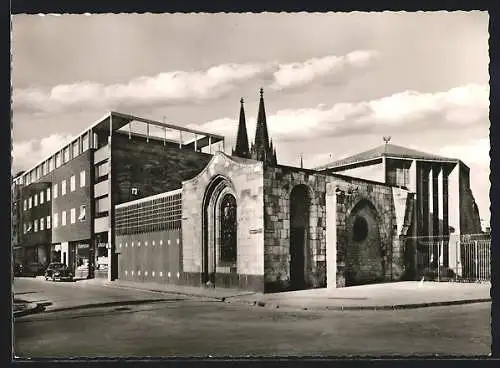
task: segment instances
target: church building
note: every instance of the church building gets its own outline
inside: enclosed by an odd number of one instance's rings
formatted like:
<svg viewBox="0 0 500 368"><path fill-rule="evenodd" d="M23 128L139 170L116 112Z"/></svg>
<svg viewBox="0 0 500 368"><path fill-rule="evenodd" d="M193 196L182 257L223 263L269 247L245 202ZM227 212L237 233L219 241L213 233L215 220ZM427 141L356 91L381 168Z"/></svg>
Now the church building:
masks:
<svg viewBox="0 0 500 368"><path fill-rule="evenodd" d="M16 226L23 230L17 247L21 258L40 259L40 248L47 261L63 261L76 269L80 267L87 277L103 277L138 282L152 282L270 292L326 287L333 288L372 283L416 279L423 265L418 255L422 250L408 239L423 237L446 239L437 250L432 248L433 260L449 267L460 264L461 256L450 240L453 234L477 233L478 213L470 188L468 168L460 161L414 151L390 144L314 169L279 164L277 152L268 131L263 90L261 88L254 141L249 145L243 98L241 102L236 143L231 155L226 154L224 137L116 112L109 113L56 153L14 180L22 189L18 203L25 203ZM31 206L32 197L40 197L39 192L45 192L43 212L36 199ZM42 232L39 217L46 218ZM32 224L38 224L38 231L33 234ZM71 185L66 193L66 179Z"/></svg>

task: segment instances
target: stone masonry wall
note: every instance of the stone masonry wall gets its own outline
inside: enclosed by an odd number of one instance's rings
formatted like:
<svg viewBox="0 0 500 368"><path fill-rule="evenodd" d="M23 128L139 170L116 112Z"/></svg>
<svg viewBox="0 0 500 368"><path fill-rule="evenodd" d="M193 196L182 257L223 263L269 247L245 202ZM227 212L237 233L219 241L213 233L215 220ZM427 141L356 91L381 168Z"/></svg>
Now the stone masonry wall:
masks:
<svg viewBox="0 0 500 368"><path fill-rule="evenodd" d="M405 211L401 208L406 206L408 192L400 189L393 195L393 188L383 184L378 184L347 177L337 177L328 177L327 180L331 185L333 191L337 188L346 194L337 196L337 266L337 287L345 287L345 275L346 251L349 241L349 236L352 231L352 222L349 218L352 212L360 201L365 200L372 204L376 211L379 219L380 245L385 265L385 281L397 280L402 273L403 261L402 253L398 239L398 230L402 229ZM363 261L368 263L372 260L367 259Z"/></svg>
<svg viewBox="0 0 500 368"><path fill-rule="evenodd" d="M318 174L314 171L297 168L279 166L266 168L264 172L264 201L265 205L264 220L265 227L264 240L264 277L267 291L277 291L288 290L290 283L290 194L295 186L302 184L308 186L310 199L308 239L306 262L306 283L308 287L326 287L326 258L325 237L326 233L325 214L325 176Z"/></svg>

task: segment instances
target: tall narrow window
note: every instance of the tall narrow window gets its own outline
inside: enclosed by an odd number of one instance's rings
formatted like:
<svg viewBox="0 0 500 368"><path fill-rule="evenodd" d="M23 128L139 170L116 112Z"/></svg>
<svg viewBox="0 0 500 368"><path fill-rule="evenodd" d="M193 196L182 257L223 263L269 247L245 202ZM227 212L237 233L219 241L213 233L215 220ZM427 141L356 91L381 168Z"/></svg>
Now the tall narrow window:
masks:
<svg viewBox="0 0 500 368"><path fill-rule="evenodd" d="M23 208L25 212L27 209L27 201L25 198L23 201Z"/></svg>
<svg viewBox="0 0 500 368"><path fill-rule="evenodd" d="M66 224L66 211L62 211L61 214L61 226L65 226Z"/></svg>
<svg viewBox="0 0 500 368"><path fill-rule="evenodd" d="M73 224L76 222L76 209L74 208L73 207L70 211L70 223Z"/></svg>
<svg viewBox="0 0 500 368"><path fill-rule="evenodd" d="M86 176L85 171L81 171L80 174L80 187L85 187L86 183Z"/></svg>
<svg viewBox="0 0 500 368"><path fill-rule="evenodd" d="M61 185L61 196L64 196L66 193L66 180L62 180Z"/></svg>
<svg viewBox="0 0 500 368"><path fill-rule="evenodd" d="M28 200L28 208L31 209L32 207L32 197L29 197Z"/></svg>
<svg viewBox="0 0 500 368"><path fill-rule="evenodd" d="M43 231L44 229L44 221L45 223L44 219L45 220L44 218L40 218L40 231Z"/></svg>
<svg viewBox="0 0 500 368"><path fill-rule="evenodd" d="M51 200L51 189L50 187L46 189L46 200L49 201Z"/></svg>
<svg viewBox="0 0 500 368"><path fill-rule="evenodd" d="M59 151L57 154L56 152L55 161L55 168L57 168L61 166L61 154Z"/></svg>
<svg viewBox="0 0 500 368"><path fill-rule="evenodd" d="M51 217L50 215L46 217L46 227L47 229L51 229Z"/></svg>
<svg viewBox="0 0 500 368"><path fill-rule="evenodd" d="M59 226L59 217L58 213L54 213L53 216L53 227L56 228Z"/></svg>
<svg viewBox="0 0 500 368"><path fill-rule="evenodd" d="M81 205L80 207L80 211L78 219L80 221L84 221L86 217L86 207L85 205Z"/></svg>
<svg viewBox="0 0 500 368"><path fill-rule="evenodd" d="M34 206L35 208L38 204L38 194L35 194L34 197Z"/></svg>
<svg viewBox="0 0 500 368"><path fill-rule="evenodd" d="M44 191L41 191L40 194L40 204L43 204L44 202Z"/></svg>
<svg viewBox="0 0 500 368"><path fill-rule="evenodd" d="M38 230L38 219L35 219L34 222L34 232L37 232Z"/></svg>
<svg viewBox="0 0 500 368"><path fill-rule="evenodd" d="M58 196L58 185L57 183L53 185L53 197L55 200Z"/></svg>
<svg viewBox="0 0 500 368"><path fill-rule="evenodd" d="M70 191L72 192L76 190L76 176L74 175L70 177Z"/></svg>
<svg viewBox="0 0 500 368"><path fill-rule="evenodd" d="M231 194L226 194L222 199L220 206L220 260L223 262L235 262L237 253L237 219L236 215L237 213L236 198Z"/></svg>

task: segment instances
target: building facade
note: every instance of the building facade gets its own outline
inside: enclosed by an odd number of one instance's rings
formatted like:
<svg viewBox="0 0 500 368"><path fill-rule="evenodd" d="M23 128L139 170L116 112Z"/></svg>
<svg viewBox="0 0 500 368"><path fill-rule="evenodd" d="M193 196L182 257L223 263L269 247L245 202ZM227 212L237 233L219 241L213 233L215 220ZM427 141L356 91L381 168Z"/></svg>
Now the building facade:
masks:
<svg viewBox="0 0 500 368"><path fill-rule="evenodd" d="M316 169L309 169L280 165L268 132L263 93L261 89L256 134L251 146L248 141L243 100L241 102L236 144L231 156L225 154L224 137L116 112L109 113L41 163L14 179L13 194L17 189L18 221L13 223L21 232L16 246L23 260L47 263L55 260L65 262L82 278L100 277L140 282L156 282L200 286L233 288L266 292L326 287L339 287L416 278L422 250L417 239L436 237L442 239L438 253L444 264L458 263L460 253L447 246L453 236L480 231L479 215L469 185L469 169L459 160L440 157L389 144Z"/></svg>

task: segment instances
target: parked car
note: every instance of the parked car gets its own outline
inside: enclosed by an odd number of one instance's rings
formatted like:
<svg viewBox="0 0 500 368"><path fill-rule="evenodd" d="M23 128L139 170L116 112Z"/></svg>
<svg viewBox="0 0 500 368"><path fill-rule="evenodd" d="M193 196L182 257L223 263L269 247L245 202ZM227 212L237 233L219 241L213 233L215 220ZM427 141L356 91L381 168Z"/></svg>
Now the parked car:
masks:
<svg viewBox="0 0 500 368"><path fill-rule="evenodd" d="M44 274L46 268L43 264L36 262L32 262L23 267L23 275L26 276L32 276L34 277L39 276Z"/></svg>
<svg viewBox="0 0 500 368"><path fill-rule="evenodd" d="M51 279L52 281L61 280L66 280L70 281L73 280L73 275L70 269L63 263L58 262L54 262L54 263L49 264L45 272L45 280L47 280Z"/></svg>

